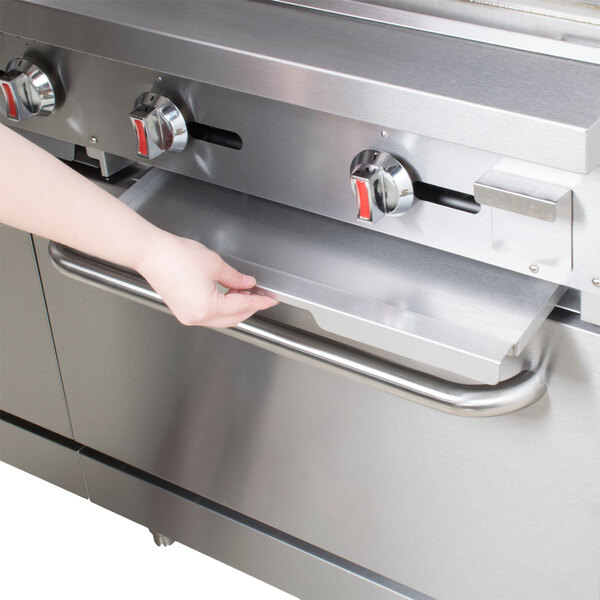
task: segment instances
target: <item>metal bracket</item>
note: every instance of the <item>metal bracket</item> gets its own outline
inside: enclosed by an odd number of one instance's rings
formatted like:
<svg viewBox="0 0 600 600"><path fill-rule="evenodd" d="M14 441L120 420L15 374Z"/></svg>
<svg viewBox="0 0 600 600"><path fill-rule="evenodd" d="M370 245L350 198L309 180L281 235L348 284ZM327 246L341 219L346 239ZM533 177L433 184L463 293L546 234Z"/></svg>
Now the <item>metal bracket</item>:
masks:
<svg viewBox="0 0 600 600"><path fill-rule="evenodd" d="M596 293L581 291L581 320L590 323L597 325L600 325L600 295Z"/></svg>
<svg viewBox="0 0 600 600"><path fill-rule="evenodd" d="M89 157L99 161L100 169L103 177L108 177L134 163L134 161L87 146L86 148L86 152Z"/></svg>
<svg viewBox="0 0 600 600"><path fill-rule="evenodd" d="M500 209L551 222L556 220L558 202L570 201L572 197L572 190L558 185L533 180L510 174L492 170L483 175L474 185L474 196L476 201L481 204Z"/></svg>

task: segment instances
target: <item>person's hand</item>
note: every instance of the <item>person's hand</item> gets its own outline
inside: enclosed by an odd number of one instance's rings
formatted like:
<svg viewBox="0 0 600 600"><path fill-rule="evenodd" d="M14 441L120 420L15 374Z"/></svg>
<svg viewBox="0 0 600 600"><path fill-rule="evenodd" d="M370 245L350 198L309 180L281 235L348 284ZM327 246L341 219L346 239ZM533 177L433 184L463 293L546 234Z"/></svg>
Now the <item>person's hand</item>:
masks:
<svg viewBox="0 0 600 600"><path fill-rule="evenodd" d="M179 321L186 325L199 325L213 327L231 327L243 321L259 310L267 309L277 304L275 300L246 291L257 284L254 278L240 273L224 261L220 256L199 243L189 239L179 237L160 231L156 239L148 244L148 248L136 268L162 298ZM230 290L227 294L221 293L214 282L219 283Z"/></svg>

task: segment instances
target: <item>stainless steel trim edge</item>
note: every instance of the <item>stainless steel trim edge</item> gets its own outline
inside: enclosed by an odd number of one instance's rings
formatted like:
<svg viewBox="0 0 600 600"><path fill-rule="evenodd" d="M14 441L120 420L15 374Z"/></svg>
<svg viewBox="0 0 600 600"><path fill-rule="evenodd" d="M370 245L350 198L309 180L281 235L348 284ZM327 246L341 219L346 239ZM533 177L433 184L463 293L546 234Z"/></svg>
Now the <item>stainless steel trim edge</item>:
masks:
<svg viewBox="0 0 600 600"><path fill-rule="evenodd" d="M422 31L504 47L591 63L600 64L600 49L592 44L594 40L581 36L566 35L561 38L554 38L542 33L534 34L517 31L444 17L401 9L395 6L373 4L348 0L255 0L312 11L327 13L344 17ZM536 16L549 18L549 14Z"/></svg>
<svg viewBox="0 0 600 600"><path fill-rule="evenodd" d="M222 333L270 351L337 373L414 403L457 416L482 417L506 415L531 405L546 395L546 385L538 375L531 371L523 371L511 378L494 385L465 385L448 381L382 361L361 352L284 327L254 316L232 328L215 330ZM161 298L140 276L81 254L69 248L51 241L49 247L50 256L55 266L66 275L100 287L161 310L168 311Z"/></svg>

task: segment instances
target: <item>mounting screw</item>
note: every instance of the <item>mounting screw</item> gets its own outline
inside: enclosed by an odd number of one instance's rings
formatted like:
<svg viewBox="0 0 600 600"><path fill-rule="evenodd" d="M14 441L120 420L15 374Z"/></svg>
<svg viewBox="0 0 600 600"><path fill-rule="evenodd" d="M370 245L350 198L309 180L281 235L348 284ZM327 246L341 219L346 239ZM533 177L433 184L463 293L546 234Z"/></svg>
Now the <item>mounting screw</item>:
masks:
<svg viewBox="0 0 600 600"><path fill-rule="evenodd" d="M158 76L156 79L157 82L161 82L163 78L161 77L163 76Z"/></svg>
<svg viewBox="0 0 600 600"><path fill-rule="evenodd" d="M381 137L386 138L387 138L389 134L388 133L386 130L382 130L381 133Z"/></svg>
<svg viewBox="0 0 600 600"><path fill-rule="evenodd" d="M96 144L98 140L97 139L95 136L90 136L89 141L92 144Z"/></svg>
<svg viewBox="0 0 600 600"><path fill-rule="evenodd" d="M599 278L596 277L591 280L593 286L594 285L596 287L600 287L600 278Z"/></svg>
<svg viewBox="0 0 600 600"><path fill-rule="evenodd" d="M529 266L529 268L530 272L534 273L538 273L539 272L539 268L538 265L533 264Z"/></svg>

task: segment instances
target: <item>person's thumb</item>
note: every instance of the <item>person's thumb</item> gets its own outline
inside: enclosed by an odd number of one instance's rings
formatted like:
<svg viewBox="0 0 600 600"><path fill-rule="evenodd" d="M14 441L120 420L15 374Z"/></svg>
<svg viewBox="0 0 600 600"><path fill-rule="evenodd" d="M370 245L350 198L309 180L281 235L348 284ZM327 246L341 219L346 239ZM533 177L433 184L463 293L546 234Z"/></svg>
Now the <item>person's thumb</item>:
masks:
<svg viewBox="0 0 600 600"><path fill-rule="evenodd" d="M237 290L242 290L251 288L256 285L256 279L251 276L243 274L238 271L221 259L219 259L218 271L215 275L216 281L228 289Z"/></svg>

